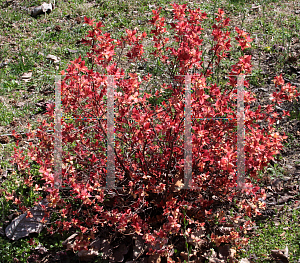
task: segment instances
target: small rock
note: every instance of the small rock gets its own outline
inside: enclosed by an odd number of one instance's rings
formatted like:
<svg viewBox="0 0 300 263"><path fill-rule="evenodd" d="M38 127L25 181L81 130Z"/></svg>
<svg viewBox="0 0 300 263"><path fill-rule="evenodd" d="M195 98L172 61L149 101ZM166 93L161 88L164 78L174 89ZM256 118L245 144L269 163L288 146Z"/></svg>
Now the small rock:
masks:
<svg viewBox="0 0 300 263"><path fill-rule="evenodd" d="M295 14L300 14L300 9L298 10L297 11L296 9Z"/></svg>

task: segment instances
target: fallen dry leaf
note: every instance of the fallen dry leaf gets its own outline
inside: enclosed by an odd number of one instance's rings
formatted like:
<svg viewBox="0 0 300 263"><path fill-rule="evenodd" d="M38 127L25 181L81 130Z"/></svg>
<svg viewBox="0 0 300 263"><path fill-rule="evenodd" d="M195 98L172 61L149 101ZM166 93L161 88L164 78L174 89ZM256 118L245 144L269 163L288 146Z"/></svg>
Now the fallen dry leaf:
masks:
<svg viewBox="0 0 300 263"><path fill-rule="evenodd" d="M78 234L76 233L74 234L69 237L64 241L62 243L64 249L69 250L73 249L74 245L73 243L74 243L75 238Z"/></svg>
<svg viewBox="0 0 300 263"><path fill-rule="evenodd" d="M90 245L92 249L93 247L95 251L96 250L100 252L104 260L105 259L110 258L112 253L111 247L109 242L108 240L104 238L99 238L98 236Z"/></svg>
<svg viewBox="0 0 300 263"><path fill-rule="evenodd" d="M99 253L96 249L95 251L92 247L92 249L86 250L82 250L78 252L78 257L79 257L81 261L88 262L89 262L95 258L95 257L99 255Z"/></svg>
<svg viewBox="0 0 300 263"><path fill-rule="evenodd" d="M161 256L157 254L158 255L151 255L148 259L148 263L161 263Z"/></svg>
<svg viewBox="0 0 300 263"><path fill-rule="evenodd" d="M135 245L133 248L133 258L135 259L140 256L143 251L144 251L143 249L144 245L144 241L142 237L143 236L136 235L134 239Z"/></svg>
<svg viewBox="0 0 300 263"><path fill-rule="evenodd" d="M286 234L285 230L282 234L279 235L282 237Z"/></svg>
<svg viewBox="0 0 300 263"><path fill-rule="evenodd" d="M260 5L258 5L252 4L251 8L252 6L252 10L259 10L260 9Z"/></svg>
<svg viewBox="0 0 300 263"><path fill-rule="evenodd" d="M79 16L75 18L75 21L78 23L76 24L80 24L82 21L81 17Z"/></svg>
<svg viewBox="0 0 300 263"><path fill-rule="evenodd" d="M52 60L54 64L55 62L55 64L60 62L60 58L56 56L49 54L49 56L48 54L46 58L51 60L51 62Z"/></svg>
<svg viewBox="0 0 300 263"><path fill-rule="evenodd" d="M226 260L229 257L230 253L230 245L226 244L226 245L221 246L217 249L219 249L218 253L219 251L219 258L222 259Z"/></svg>
<svg viewBox="0 0 300 263"><path fill-rule="evenodd" d="M56 25L54 28L55 31L60 32L62 29L60 25Z"/></svg>
<svg viewBox="0 0 300 263"><path fill-rule="evenodd" d="M292 199L294 199L294 196L288 195L284 196L283 196L278 200L278 204L282 204L287 202Z"/></svg>
<svg viewBox="0 0 300 263"><path fill-rule="evenodd" d="M0 63L0 69L6 66L10 63L11 59L8 60L8 61Z"/></svg>
<svg viewBox="0 0 300 263"><path fill-rule="evenodd" d="M48 14L53 10L54 6L52 3L48 4L49 3L44 3L40 6L34 7L31 11L31 15L32 17L36 17L41 14L44 13L48 13Z"/></svg>
<svg viewBox="0 0 300 263"><path fill-rule="evenodd" d="M203 238L205 236L205 232L204 230L200 228L201 229L195 230L197 231L192 231L190 236L189 236L187 240L188 244L190 244L194 246L195 246L196 249L200 247L206 243L207 242L203 239L200 238Z"/></svg>
<svg viewBox="0 0 300 263"><path fill-rule="evenodd" d="M113 254L111 258L112 261L115 262L123 262L124 260L124 255L126 255L127 254L129 249L128 248L125 244L121 243L123 244L120 244L115 250L114 248Z"/></svg>
<svg viewBox="0 0 300 263"><path fill-rule="evenodd" d="M20 108L25 107L23 106L27 103L23 102L18 102L14 105L18 108Z"/></svg>
<svg viewBox="0 0 300 263"><path fill-rule="evenodd" d="M282 250L271 250L271 256L274 260L279 261L283 263L289 263L288 256L289 252L288 250L288 246L286 246L286 248Z"/></svg>
<svg viewBox="0 0 300 263"><path fill-rule="evenodd" d="M19 216L12 221L11 224L6 227L5 232L6 236L10 239L14 241L27 236L31 233L40 233L43 228L44 224L42 221L44 216L45 216L45 212L42 208L41 205L47 206L48 202L46 200L42 200L39 204L40 205L33 207L35 208L30 208L30 210L31 216L27 217L27 212L24 213ZM46 217L46 221L50 218Z"/></svg>
<svg viewBox="0 0 300 263"><path fill-rule="evenodd" d="M21 79L25 82L29 82L32 76L32 72L26 72L28 73L24 73L21 77Z"/></svg>
<svg viewBox="0 0 300 263"><path fill-rule="evenodd" d="M5 144L9 143L9 137L7 136L0 136L0 142L1 144Z"/></svg>

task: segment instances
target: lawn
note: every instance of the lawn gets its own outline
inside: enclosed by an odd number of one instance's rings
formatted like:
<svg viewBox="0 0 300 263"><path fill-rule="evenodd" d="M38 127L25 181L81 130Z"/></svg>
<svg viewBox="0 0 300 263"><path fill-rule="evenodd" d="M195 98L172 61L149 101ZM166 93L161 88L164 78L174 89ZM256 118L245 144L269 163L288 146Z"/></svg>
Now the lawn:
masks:
<svg viewBox="0 0 300 263"><path fill-rule="evenodd" d="M0 0L0 173L0 210L1 215L0 228L0 262L168 262L166 257L147 256L145 249L141 249L142 241L137 237L134 247L126 236L110 236L110 240L100 237L101 252L92 259L85 255L67 249L66 240L72 233L60 234L56 232L51 235L44 229L39 233L34 233L15 241L6 236L5 230L12 220L22 215L17 205L7 200L7 192L23 196L25 205L31 206L37 196L22 184L22 175L17 166L10 163L16 142L24 151L30 144L25 135L28 122L35 129L38 125L37 119L45 119L46 103L55 101L54 81L56 75L67 68L68 62L80 56L84 59L88 48L80 43L90 29L84 22L84 16L100 21L104 24L102 31L110 33L112 38L118 39L126 34L125 29L133 29L150 34L149 20L153 17L152 10L162 7L161 15L166 17L167 27L173 22L171 2L167 0L153 1L118 1L88 1L84 0L60 1L53 1L54 8L50 14L45 13L35 18L31 17L28 12L31 8L41 5L43 1ZM209 235L204 236L205 245L195 244L186 238L176 240L173 258L176 262L247 262L272 262L271 251L288 249L288 261L284 258L282 262L299 262L300 258L299 216L300 144L300 104L299 103L285 103L275 109L280 113L284 110L289 110L291 115L273 124L279 133L284 132L288 136L283 149L268 166L260 172L260 185L267 192L266 208L261 215L254 218L254 223L244 234L249 240L249 244L243 247L225 246L218 247L211 241ZM230 19L230 29L233 30L236 26L250 33L253 41L246 53L252 56L253 69L251 76L246 77L250 84L249 89L255 94L257 101L253 107L264 106L275 88L273 81L275 76L282 74L285 81L299 88L300 82L300 1L244 1L240 0L206 1L192 1L188 2L179 0L178 4L187 4L188 8L199 8L207 13L208 19L203 22L203 27L213 24L218 8L222 8ZM130 72L150 73L156 77L152 89L163 83L165 70L158 60L154 61L150 54L153 50L150 42L144 42L145 53L149 60L146 64L129 63L122 59L118 65L125 69L126 75ZM221 86L227 81L222 74L230 66L224 63L219 71L210 81ZM238 50L234 49L231 55L232 60L239 58ZM23 135L22 140L16 140L13 135L14 131ZM116 253L112 255L105 251L106 246ZM182 226L184 234L188 225L185 220ZM105 237L109 236L109 230L102 229ZM38 167L32 166L33 172L38 174ZM211 39L207 36L205 42L208 46ZM213 230L222 228L217 223ZM121 255L121 259L117 260L115 254ZM51 219L55 221L56 213Z"/></svg>

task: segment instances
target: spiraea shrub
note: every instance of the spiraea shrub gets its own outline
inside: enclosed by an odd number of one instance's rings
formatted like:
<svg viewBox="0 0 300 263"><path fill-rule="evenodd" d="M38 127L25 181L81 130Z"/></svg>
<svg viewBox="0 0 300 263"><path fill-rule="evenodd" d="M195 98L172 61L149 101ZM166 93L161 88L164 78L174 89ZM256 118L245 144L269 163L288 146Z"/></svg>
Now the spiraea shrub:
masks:
<svg viewBox="0 0 300 263"><path fill-rule="evenodd" d="M275 131L273 124L280 116L274 110L275 103L295 99L299 94L294 86L284 83L282 76L276 77L274 81L280 91L272 93L270 105L252 110L250 105L257 100L248 89L249 83L245 80L244 112L245 116L245 187L241 192L237 187L236 165L237 155L236 113L237 95L237 76L241 74L251 75L251 56L244 53L252 41L249 34L238 28L231 32L223 10L219 9L212 27L202 28L207 15L199 9L191 10L185 5L173 4L173 20L168 29L165 18L160 16L161 9L153 10L151 24L153 29L150 35L127 29L124 38L112 39L110 34L102 32L103 23L86 18L84 22L92 28L82 42L91 48L86 57L91 67L80 57L71 62L66 70L62 72L61 91L63 116L71 116L74 120L62 119L62 187L69 190L58 190L54 186L54 135L46 131L54 128L54 105L49 105L46 119L34 130L29 126L28 138L34 138L27 151L16 149L12 159L23 176L24 184L42 198L48 198L48 211L56 211L56 217L48 227L49 233L75 230L82 233L73 250L86 249L100 227L109 226L113 231L129 235L140 234L150 247L148 253L155 251L164 255L172 255L172 237L186 234L193 236L193 230L201 228L206 230L211 241L218 245L229 242L238 246L248 242L241 234L253 223L249 219L226 234L213 233L212 226L217 218L220 224L234 222L243 215L249 218L258 214L264 207L265 192L253 183L259 173L280 151L285 135ZM106 183L107 143L107 101L108 75L114 75L115 175L115 185L123 189L104 189ZM184 167L184 147L185 75L192 71L196 72L191 76L192 140L192 185L198 189L183 189ZM149 90L142 88L151 83L152 75L148 73L140 78L134 71L125 76L125 70L118 66L121 60L136 63L152 60L158 61L164 69L166 83ZM224 73L228 81L220 84L212 83L217 70L228 60L234 46L242 54L237 60L232 62L228 71ZM154 51L146 58L143 42L148 39L152 41ZM221 204L224 208L232 205L237 208L233 214L218 211L214 208ZM190 228L186 233L181 232L185 208ZM205 35L210 35L212 45L208 49L203 39ZM23 199L20 195L14 200L24 212ZM32 164L39 166L38 173L32 173ZM226 121L212 119L226 117Z"/></svg>

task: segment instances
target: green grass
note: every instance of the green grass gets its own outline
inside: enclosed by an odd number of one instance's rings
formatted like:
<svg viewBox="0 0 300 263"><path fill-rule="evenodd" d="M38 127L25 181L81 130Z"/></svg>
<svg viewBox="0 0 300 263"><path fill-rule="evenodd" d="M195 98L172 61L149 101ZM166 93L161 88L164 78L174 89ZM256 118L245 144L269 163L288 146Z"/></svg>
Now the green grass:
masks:
<svg viewBox="0 0 300 263"><path fill-rule="evenodd" d="M249 243L247 247L241 250L240 255L239 253L240 258L247 258L253 260L253 262L271 262L269 256L272 250L281 249L285 249L286 246L288 246L289 254L289 258L290 262L296 262L300 257L300 227L299 220L300 212L298 208L289 212L289 206L285 205L282 211L279 220L270 219L265 222L261 222L257 224L258 228L253 236L248 236L250 239Z"/></svg>
<svg viewBox="0 0 300 263"><path fill-rule="evenodd" d="M300 120L300 100L299 103L295 103L292 110L291 110L289 118L292 119L296 119Z"/></svg>
<svg viewBox="0 0 300 263"><path fill-rule="evenodd" d="M0 246L1 258L1 262L22 262L26 263L29 256L30 255L31 247L28 243L29 238L23 239L21 239L14 242L10 242L4 238L0 237ZM20 261L16 261L16 259L18 260Z"/></svg>

